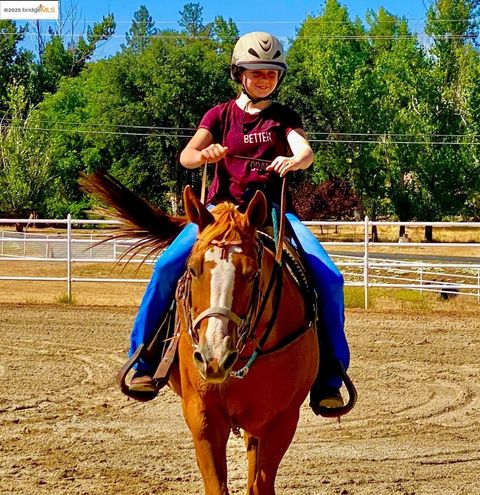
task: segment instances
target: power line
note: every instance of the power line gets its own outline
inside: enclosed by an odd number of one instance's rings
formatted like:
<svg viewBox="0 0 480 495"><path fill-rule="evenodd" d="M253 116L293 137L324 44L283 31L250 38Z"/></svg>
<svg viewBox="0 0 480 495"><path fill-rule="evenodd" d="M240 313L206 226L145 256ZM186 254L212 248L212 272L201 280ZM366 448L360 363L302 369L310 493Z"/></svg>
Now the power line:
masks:
<svg viewBox="0 0 480 495"><path fill-rule="evenodd" d="M79 122L53 121L46 119L38 119L37 122L44 122L53 125L62 125L90 127L137 129L156 131L156 130L178 132L183 131L194 132L198 129L194 127L162 126L123 124L112 124L88 122ZM323 136L330 137L327 141L332 141L331 137L340 137L343 139L335 139L335 141L346 142L347 137L380 138L383 140L394 138L408 137L415 138L415 134L408 133L382 132L354 132L332 131L317 131L305 129L309 136ZM435 138L458 138L467 137L471 139L480 139L480 134L453 134L431 133L419 133L417 134ZM76 131L77 129L49 127L45 129L64 131ZM122 134L115 131L101 131L101 133L106 134L110 133L115 134ZM13 122L14 120L10 118L4 118L1 122ZM127 133L135 135L151 135L151 133ZM27 122L27 118L19 118L20 121ZM17 126L11 128L20 129L24 128ZM84 129L83 132L89 132L89 129ZM378 142L369 140L368 142ZM26 125L25 128L31 128ZM431 143L435 141L427 141Z"/></svg>
<svg viewBox="0 0 480 495"><path fill-rule="evenodd" d="M290 41L293 37L293 41L300 40L345 40L350 41L391 40L410 40L414 39L423 40L434 40L451 41L477 39L477 35L466 34L458 35L447 33L443 35L431 35L414 33L403 35L372 35L367 33L360 35L321 35L323 34L314 35L294 36L296 37L281 35L276 37L285 42ZM211 36L195 36L179 33L174 35L153 35L137 36L137 38L146 40L151 39L180 40L214 41ZM50 33L23 33L23 38L28 38L49 37ZM102 41L119 38L125 39L125 35L116 34L112 34ZM71 38L81 38L86 36L83 34L69 34L64 37ZM0 33L0 36L14 36L18 37L19 33ZM235 41L238 37L229 37L230 41Z"/></svg>
<svg viewBox="0 0 480 495"><path fill-rule="evenodd" d="M340 143L353 144L361 144L390 145L463 145L471 145L473 146L480 145L480 141L478 142L446 141L401 141L359 140L345 140L323 139L308 139L312 143L327 143L336 144Z"/></svg>
<svg viewBox="0 0 480 495"><path fill-rule="evenodd" d="M334 131L326 132L313 132L307 131L309 135L312 134L316 135L341 136L367 136L375 137L388 138L393 136L398 137L414 137L414 134L403 133L383 132L379 133L369 132L364 133L356 132L338 132ZM417 134L428 135L431 137L463 137L468 136L474 138L480 138L480 135L474 134L448 134L426 133L419 133Z"/></svg>
<svg viewBox="0 0 480 495"><path fill-rule="evenodd" d="M113 131L106 131L74 129L34 127L26 126L10 126L10 129L49 132L74 133L100 135L137 136L135 137L165 138L179 138L183 139L192 137L192 134L165 133L161 134L153 133L125 132ZM383 141L385 140L343 139L317 139L313 138L308 140L312 143L316 143L337 144L341 143L348 144L368 144L385 145L438 145L469 145L473 146L480 145L480 142L446 141L415 141L409 140L397 141L391 140Z"/></svg>
<svg viewBox="0 0 480 495"><path fill-rule="evenodd" d="M189 138L193 135L169 134L160 134L148 133L130 132L108 131L91 130L56 128L31 127L29 126L10 126L9 129L21 130L36 131L49 132L78 133L82 134L105 135L133 136L142 137L149 137L158 138L162 137Z"/></svg>
<svg viewBox="0 0 480 495"><path fill-rule="evenodd" d="M354 21L348 20L344 21L340 20L330 20L319 18L314 18L309 13L306 18L302 20L253 20L233 21L235 25L254 24L297 24L305 22L308 18L309 23L344 25L353 25ZM388 19L382 20L378 19L374 20L376 24L391 24L405 21L415 23L426 22L426 17L416 18L407 18L393 14L393 19ZM438 19L428 21L434 24L457 22L459 23L472 22L474 21L468 18L451 18L447 19ZM174 20L152 19L154 24L179 24L179 20ZM104 22L102 18L95 20L84 20L78 21L83 24L88 23L92 24ZM118 20L114 18L114 22L117 24L132 24L133 19L127 20ZM214 20L206 21L205 25L212 24ZM50 23L56 24L56 20ZM26 24L31 25L28 21Z"/></svg>
<svg viewBox="0 0 480 495"><path fill-rule="evenodd" d="M192 127L162 126L147 126L128 124L113 124L98 122L100 123L88 122L79 122L57 121L53 121L46 119L37 119L38 122L45 122L54 125L60 124L60 125L83 126L99 127L106 128L104 127L124 128L137 129L160 130L190 131L194 131L197 129ZM2 120L5 122L12 122L15 120L7 117ZM29 120L25 118L18 118L16 119L26 123Z"/></svg>

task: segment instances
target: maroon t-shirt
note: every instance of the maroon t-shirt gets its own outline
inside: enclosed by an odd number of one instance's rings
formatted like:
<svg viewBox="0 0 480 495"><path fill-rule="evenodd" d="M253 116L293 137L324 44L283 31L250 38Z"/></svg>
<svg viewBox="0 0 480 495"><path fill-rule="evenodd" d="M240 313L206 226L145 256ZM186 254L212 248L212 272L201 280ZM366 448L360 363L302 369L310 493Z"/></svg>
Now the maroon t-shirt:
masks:
<svg viewBox="0 0 480 495"><path fill-rule="evenodd" d="M204 115L198 127L206 129L213 135L213 142L221 144L228 147L228 155L216 164L214 177L207 196L207 203L211 204L226 200L242 205L250 200L255 190L262 189L270 200L278 203L281 191L281 178L276 172L265 172L267 164L258 160L267 160L271 161L278 156L291 156L287 140L287 135L292 129L304 128L298 113L279 103L272 103L269 107L254 115L246 113L233 100L214 106Z"/></svg>

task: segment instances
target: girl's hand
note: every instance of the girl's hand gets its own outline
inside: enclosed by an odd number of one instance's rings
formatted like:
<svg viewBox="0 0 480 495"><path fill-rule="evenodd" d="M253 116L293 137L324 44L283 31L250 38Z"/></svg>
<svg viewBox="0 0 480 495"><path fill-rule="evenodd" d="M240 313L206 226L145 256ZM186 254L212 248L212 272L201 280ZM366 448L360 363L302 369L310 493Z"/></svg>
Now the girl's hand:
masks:
<svg viewBox="0 0 480 495"><path fill-rule="evenodd" d="M273 171L279 173L280 177L284 177L288 172L292 172L297 170L301 167L293 157L278 156L273 160L271 164L266 167L266 171Z"/></svg>
<svg viewBox="0 0 480 495"><path fill-rule="evenodd" d="M217 162L222 159L227 155L228 149L220 144L216 143L208 146L200 151L201 155L205 161L208 161L208 163L213 163Z"/></svg>

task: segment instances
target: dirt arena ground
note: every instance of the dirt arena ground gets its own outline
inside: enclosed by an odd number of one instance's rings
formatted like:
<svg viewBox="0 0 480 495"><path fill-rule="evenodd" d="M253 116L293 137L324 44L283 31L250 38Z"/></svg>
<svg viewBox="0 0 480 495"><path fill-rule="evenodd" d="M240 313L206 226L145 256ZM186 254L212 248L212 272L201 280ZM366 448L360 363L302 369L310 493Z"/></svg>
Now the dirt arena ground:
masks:
<svg viewBox="0 0 480 495"><path fill-rule="evenodd" d="M0 304L0 494L90 494L181 495L202 493L202 486L195 462L191 439L184 424L178 399L169 389L149 405L127 400L116 388L114 377L124 358L135 309L71 305L11 304ZM358 406L340 422L314 417L305 403L295 439L281 466L277 480L277 493L281 495L362 494L460 494L471 495L480 494L480 330L479 313L430 312L391 310L347 310L347 329L352 351L351 376L355 379L359 392ZM242 440L232 436L229 445L230 486L232 494L244 494L245 470Z"/></svg>

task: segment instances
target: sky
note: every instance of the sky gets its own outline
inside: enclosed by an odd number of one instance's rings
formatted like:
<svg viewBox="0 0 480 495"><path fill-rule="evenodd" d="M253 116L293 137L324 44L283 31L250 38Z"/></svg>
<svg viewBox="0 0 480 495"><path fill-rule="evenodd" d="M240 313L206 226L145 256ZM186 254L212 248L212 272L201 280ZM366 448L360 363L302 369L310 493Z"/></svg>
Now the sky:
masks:
<svg viewBox="0 0 480 495"><path fill-rule="evenodd" d="M294 36L303 21L308 14L318 15L324 4L323 0L180 0L145 0L141 1L123 0L63 0L63 9L76 4L78 23L77 32L82 32L83 25L91 25L110 12L114 14L117 28L114 36L97 51L96 58L107 57L119 50L121 43L125 42L125 34L129 29L135 12L142 5L146 6L158 29L179 29L178 22L181 11L186 3L199 3L203 8L203 20L205 25L219 15L227 20L231 18L236 24L241 34L251 31L268 31L285 41ZM432 0L344 0L340 2L348 9L350 18L360 17L364 21L367 9L377 10L382 6L391 13L406 18L412 31L421 32L426 9L425 5ZM48 29L47 21L43 21L43 28Z"/></svg>

